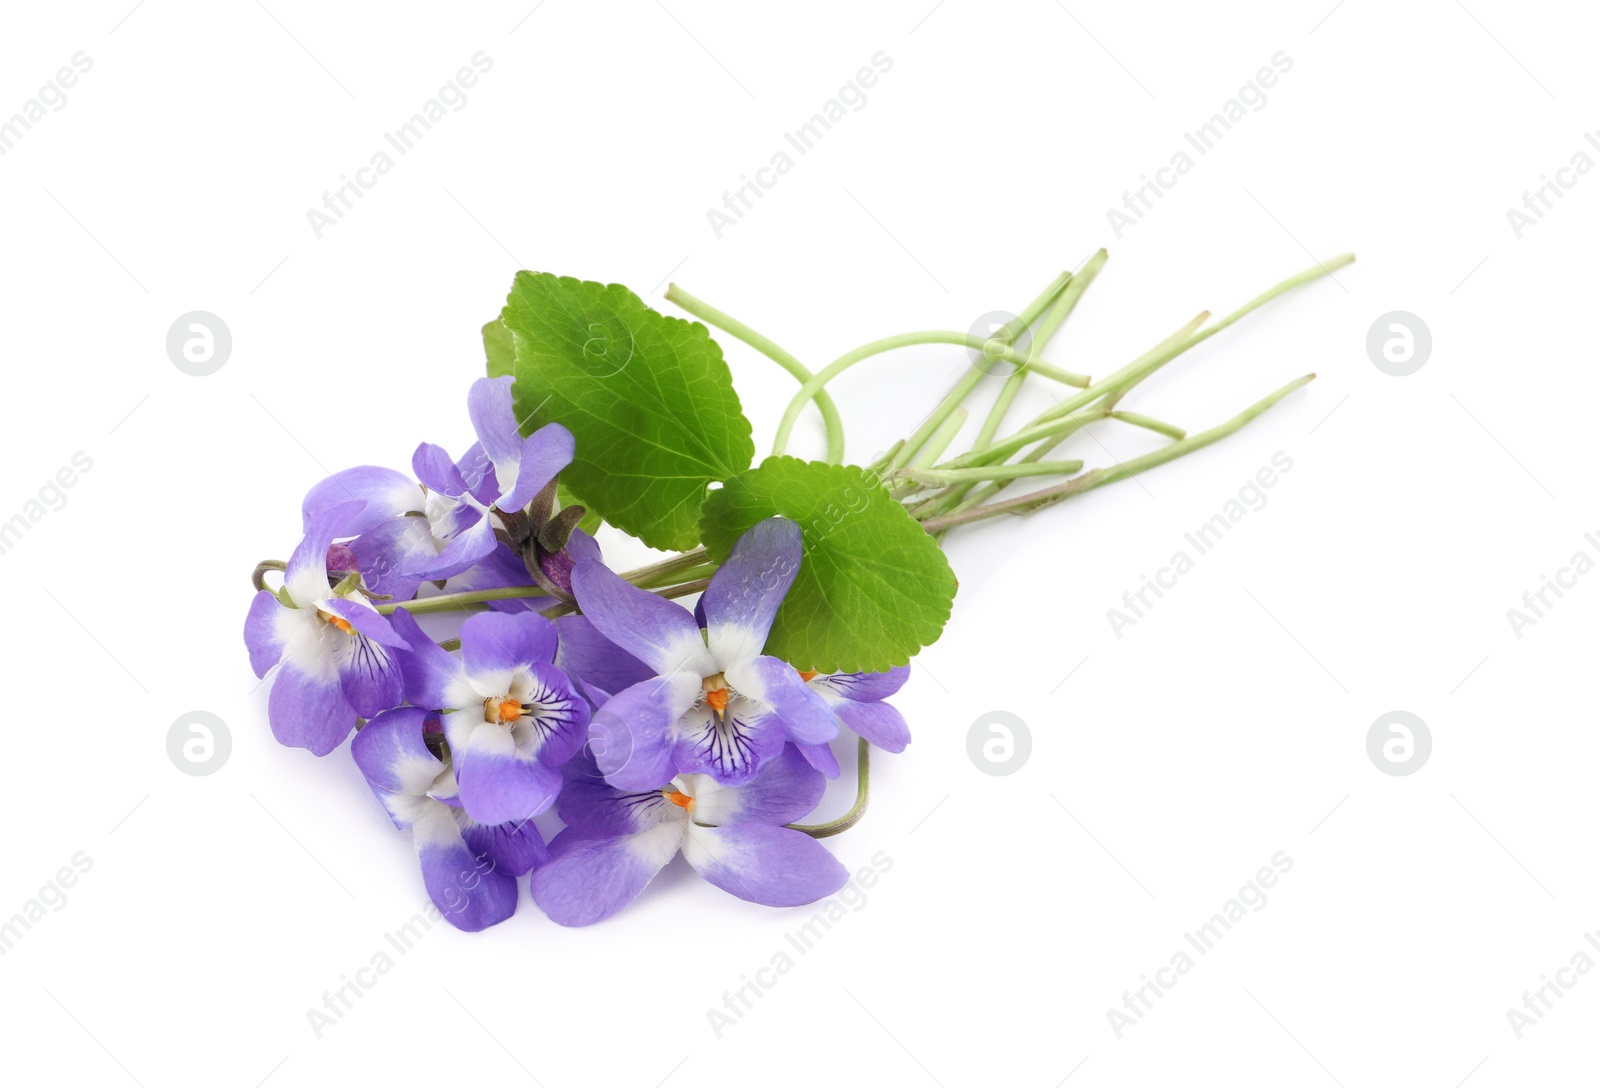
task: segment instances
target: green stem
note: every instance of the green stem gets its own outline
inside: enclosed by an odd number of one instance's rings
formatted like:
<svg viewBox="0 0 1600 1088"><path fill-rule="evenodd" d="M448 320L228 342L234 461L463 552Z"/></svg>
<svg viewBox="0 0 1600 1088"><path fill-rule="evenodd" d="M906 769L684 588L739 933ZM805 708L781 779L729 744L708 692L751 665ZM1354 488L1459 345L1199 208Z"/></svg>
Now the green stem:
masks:
<svg viewBox="0 0 1600 1088"><path fill-rule="evenodd" d="M929 518L921 523L928 533L939 533L952 527L999 515L1028 513L1104 485L1139 473L1211 444L1235 432L1270 408L1283 398L1313 380L1316 375L1310 374L1293 381L1240 413L1232 419L1211 429L1172 443L1160 450L1107 467L1093 470L1060 485L950 515Z"/></svg>
<svg viewBox="0 0 1600 1088"><path fill-rule="evenodd" d="M1201 328L1211 315L1205 311L1159 344L1109 376L1094 383L1082 392L1040 414L1028 425L1032 427L1067 415L1102 399L1107 401L1103 407L1108 411L1133 387L1169 362L1262 306L1294 288L1313 282L1353 262L1354 254L1344 254L1325 263L1320 263L1282 281L1207 328ZM953 464L971 463L958 458Z"/></svg>
<svg viewBox="0 0 1600 1088"><path fill-rule="evenodd" d="M701 578L674 586L652 589L651 592L665 599L672 599L704 591L709 586L710 578ZM561 603L554 606L541 610L539 614L548 618L555 618L580 611L576 604Z"/></svg>
<svg viewBox="0 0 1600 1088"><path fill-rule="evenodd" d="M1021 464L1035 464L1084 426L1106 417L1101 409L1088 409L1067 417L1034 427L993 445L976 460L978 466L994 465L1003 462L1024 446L1045 439L1042 443L1021 460ZM964 501L965 489L954 488L911 510L913 516L923 519L943 516L973 507L1005 488L1008 482L997 481L983 486L972 499ZM941 470L966 468L959 459L935 467Z"/></svg>
<svg viewBox="0 0 1600 1088"><path fill-rule="evenodd" d="M943 422L933 434L925 446L910 462L908 467L913 468L929 467L944 453L969 418L966 408L957 407Z"/></svg>
<svg viewBox="0 0 1600 1088"><path fill-rule="evenodd" d="M782 367L803 384L813 377L813 372L789 352L743 323L686 292L674 283L669 285L665 298L708 324L729 334L751 346ZM842 420L836 405L830 395L823 390L814 397L823 419L827 435L827 461L837 465L843 461L845 436Z"/></svg>
<svg viewBox="0 0 1600 1088"><path fill-rule="evenodd" d="M1203 311L1162 341L1113 373L1082 392L1042 412L1028 426L1032 428L1066 416L1103 398L1119 396L1192 346L1192 338L1211 316L1209 311Z"/></svg>
<svg viewBox="0 0 1600 1088"><path fill-rule="evenodd" d="M929 516L961 512L980 505L1009 486L1007 481L999 481L982 486L963 498L957 495L960 501L944 504L929 512ZM1078 427L1041 442L1021 458L1020 463L1036 463L1063 443Z"/></svg>
<svg viewBox="0 0 1600 1088"><path fill-rule="evenodd" d="M902 467L917 455L921 448L973 391L986 375L986 370L976 364L958 379L951 391L906 441L896 457L890 459L887 467L891 472ZM1031 358L1015 368L1012 375L1033 372L1071 386L1084 388L1092 381L1086 376L1072 373L1036 360ZM988 341L984 347L985 359L989 358L992 349L997 351L1001 342L998 337Z"/></svg>
<svg viewBox="0 0 1600 1088"><path fill-rule="evenodd" d="M635 585L643 585L647 582L673 577L709 562L709 557L703 546L691 550L658 562L623 573L620 577Z"/></svg>
<svg viewBox="0 0 1600 1088"><path fill-rule="evenodd" d="M947 503L930 513L934 515L961 512L980 505L1008 486L1005 482L996 482L977 489L969 496L956 503ZM1107 414L1111 417L1158 431L1180 441L1186 437L1186 432L1180 428L1136 413L1118 411ZM1019 463L1028 464L1037 462L1052 452L1080 427L1073 427L1041 442L1021 458ZM1091 415L1085 422L1093 422L1095 417ZM1137 382L1124 388L1124 393Z"/></svg>
<svg viewBox="0 0 1600 1088"><path fill-rule="evenodd" d="M1353 263L1357 257L1352 253L1346 253L1302 271L1282 281L1237 309L1204 331L1193 336L1188 346L1197 344L1225 329L1250 313L1294 288L1313 282Z"/></svg>
<svg viewBox="0 0 1600 1088"><path fill-rule="evenodd" d="M1030 343L1030 359L1036 359L1073 311L1084 293L1096 278L1108 259L1108 252L1103 247L1090 257L1073 277L1072 281L1055 301Z"/></svg>
<svg viewBox="0 0 1600 1088"><path fill-rule="evenodd" d="M900 439L893 444L888 451L872 462L868 469L871 474L880 475L885 471L890 463L895 460L899 452L905 445L905 439Z"/></svg>
<svg viewBox="0 0 1600 1088"><path fill-rule="evenodd" d="M549 595L543 588L535 585L503 587L443 594L400 602L392 602L374 605L378 612L387 615L401 608L414 615L459 611L492 601L545 597ZM657 564L631 571L621 577L638 586L642 581L658 582L691 574L699 575L707 567L714 567L700 548ZM710 582L709 576L696 578L662 588L641 585L660 596L670 599L702 591ZM551 617L567 614L578 610L574 604L562 603L543 610L541 614ZM688 562L698 554L695 562Z"/></svg>
<svg viewBox="0 0 1600 1088"><path fill-rule="evenodd" d="M1295 274L1268 289L1207 328L1194 332L1168 354L1155 361L1150 367L1151 372L1230 326L1257 309L1292 289L1320 279L1354 262L1354 253L1346 253ZM1142 374L1127 382L1107 399L1105 407L1111 410L1133 385L1148 375Z"/></svg>
<svg viewBox="0 0 1600 1088"><path fill-rule="evenodd" d="M1086 388L1093 382L1089 376L1069 371L1038 360L1031 360L1020 369L1024 373L1033 373L1068 386L1081 389Z"/></svg>
<svg viewBox="0 0 1600 1088"><path fill-rule="evenodd" d="M253 587L258 591L266 591L265 576L269 571L285 573L287 564L283 561L267 560L259 563L252 573L251 579Z"/></svg>
<svg viewBox="0 0 1600 1088"><path fill-rule="evenodd" d="M1137 358L1077 395L1040 414L1026 427L1005 439L978 447L940 467L964 467L1006 459L1029 444L1045 438L1050 441L1022 460L1035 462L1083 426L1109 414L1109 409L1102 407L1086 411L1087 407L1103 397L1122 395L1176 356L1189 338L1211 315L1204 311L1189 322ZM923 517L942 517L972 509L1002 489L1004 485L987 485L971 500L963 501L960 492L941 498L931 507L918 508L912 512Z"/></svg>
<svg viewBox="0 0 1600 1088"><path fill-rule="evenodd" d="M781 455L785 452L791 433L801 411L831 380L858 363L875 355L903 347L927 344L949 344L967 347L981 352L989 341L972 334L938 330L900 334L867 343L843 355L806 381L788 404L778 426L773 447L773 455ZM1028 359L1008 346L998 351L997 358L1025 366Z"/></svg>
<svg viewBox="0 0 1600 1088"><path fill-rule="evenodd" d="M774 455L784 453L797 415L808 398L819 395L828 381L865 358L897 347L926 343L958 343L981 353L989 361L1007 360L1022 370L1032 370L1051 379L1080 388L1088 386L1091 379L1038 360L1036 350L1024 355L1013 348L1009 342L1042 314L1071 283L1071 274L1063 272L1018 315L993 337L937 331L905 334L870 343L845 355L805 382L790 403L779 425L773 448ZM891 471L907 464L984 377L983 369L975 365L972 372L957 380L955 386L912 436L882 461L882 469Z"/></svg>
<svg viewBox="0 0 1600 1088"><path fill-rule="evenodd" d="M944 424L947 419L955 412L984 376L984 371L974 366L965 371L957 380L951 390L910 436L906 439L897 452L888 462L887 471L894 472L919 457L923 446Z"/></svg>
<svg viewBox="0 0 1600 1088"><path fill-rule="evenodd" d="M1057 296L1029 344L1029 360L1035 361L1074 309L1084 293L1096 278L1108 259L1108 252L1103 248L1092 255L1070 279L1064 290ZM1007 377L977 434L973 448L981 448L991 443L1025 382L1029 372L1028 368L1019 368ZM972 485L966 485L951 491L945 500L950 507L958 504Z"/></svg>
<svg viewBox="0 0 1600 1088"><path fill-rule="evenodd" d="M414 615L466 610L468 606L492 601L544 597L549 595L540 587L535 585L503 587L451 593L399 602L392 602L376 605L378 613L390 615L400 608Z"/></svg>
<svg viewBox="0 0 1600 1088"><path fill-rule="evenodd" d="M719 568L717 563L708 560L695 566L685 568L673 575L658 575L644 580L630 580L636 586L650 590L681 580L687 581L710 577Z"/></svg>
<svg viewBox="0 0 1600 1088"><path fill-rule="evenodd" d="M1074 414L1030 426L982 449L972 451L937 467L943 469L956 469L991 464L1004 461L1023 448L1039 440L1072 433L1089 423L1105 418L1106 414L1102 409L1095 408L1079 411Z"/></svg>
<svg viewBox="0 0 1600 1088"><path fill-rule="evenodd" d="M675 586L651 590L657 595L667 599L673 599L702 592L709 586L711 578L707 577L695 579Z"/></svg>
<svg viewBox="0 0 1600 1088"><path fill-rule="evenodd" d="M1186 436L1186 432L1181 428L1142 414L1118 410L1110 412L1109 416L1122 422L1156 432L1181 442Z"/></svg>
<svg viewBox="0 0 1600 1088"><path fill-rule="evenodd" d="M903 471L911 478L935 487L941 487L956 484L994 480L1008 480L1026 477L1057 475L1069 475L1082 469L1084 463L1080 460L1068 460L1009 465L998 465L960 469L910 468Z"/></svg>
<svg viewBox="0 0 1600 1088"><path fill-rule="evenodd" d="M1019 336L1053 304L1070 284L1073 276L1070 271L1063 271L1018 314L993 336L1009 344L1014 343Z"/></svg>
<svg viewBox="0 0 1600 1088"><path fill-rule="evenodd" d="M789 824L788 827L816 838L830 837L849 829L862 818L869 802L869 743L863 738L859 738L857 750L857 795L854 804L844 815L834 820L819 824Z"/></svg>

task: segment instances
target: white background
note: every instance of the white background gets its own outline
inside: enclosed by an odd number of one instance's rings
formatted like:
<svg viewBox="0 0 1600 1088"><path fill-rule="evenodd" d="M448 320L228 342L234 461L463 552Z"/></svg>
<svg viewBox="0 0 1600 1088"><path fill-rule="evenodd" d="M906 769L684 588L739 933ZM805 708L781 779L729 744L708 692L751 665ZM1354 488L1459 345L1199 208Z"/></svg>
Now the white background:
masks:
<svg viewBox="0 0 1600 1088"><path fill-rule="evenodd" d="M698 0L390 5L122 2L7 7L0 36L0 118L17 109L80 50L94 66L0 161L5 396L0 521L18 512L80 450L94 467L5 555L7 756L0 918L20 909L79 851L93 867L0 961L5 1079L115 1085L353 1085L380 1078L563 1086L770 1083L1417 1085L1572 1083L1591 1070L1600 974L1585 977L1519 1040L1505 1015L1600 929L1592 657L1600 578L1585 578L1518 639L1505 614L1600 530L1589 483L1595 396L1592 258L1600 179L1587 175L1519 240L1505 211L1586 145L1596 24L1579 5L1440 0L1198 4L1031 0L755 5ZM1309 370L1320 379L1223 445L1036 516L950 535L961 591L950 626L899 697L916 741L881 765L868 818L830 846L854 869L882 850L894 865L853 912L718 1039L706 1012L773 958L809 913L746 906L675 867L614 921L577 932L553 926L525 899L513 920L479 936L436 927L320 1039L306 1017L424 904L417 866L341 751L323 760L275 746L240 637L251 565L294 547L300 495L326 471L364 462L405 466L418 440L467 446L466 387L482 370L478 335L520 266L627 284L656 303L669 277L819 366L866 339L1014 309L1102 244L1112 261L1045 357L1104 375L1206 308L1221 314L1314 260L1354 249L1359 263L1262 311L1175 363L1124 405L1201 429ZM906 432L967 363L960 349L925 349L874 359L835 384L859 460ZM494 65L453 112L319 240L305 215L480 50ZM1143 618L1116 637L1105 615L1281 450L1294 469ZM1281 50L1294 67L1140 222L1117 237L1106 215ZM705 215L881 50L894 67L720 240ZM1107 1015L1280 850L1294 868L1120 1040ZM1414 312L1433 330L1433 356L1413 377L1387 377L1367 358L1367 329L1391 310ZM234 350L214 377L180 374L165 354L168 325L192 309L224 318ZM1397 708L1428 722L1432 759L1409 778L1380 774L1365 752L1368 726ZM193 709L225 719L233 755L211 778L179 774L165 751L169 725ZM997 709L1029 724L1032 759L1010 778L982 774L967 756L968 728ZM722 338L763 452L793 380L747 348ZM1156 436L1109 424L1070 447L1095 464L1155 448ZM793 449L820 453L820 427L808 412Z"/></svg>

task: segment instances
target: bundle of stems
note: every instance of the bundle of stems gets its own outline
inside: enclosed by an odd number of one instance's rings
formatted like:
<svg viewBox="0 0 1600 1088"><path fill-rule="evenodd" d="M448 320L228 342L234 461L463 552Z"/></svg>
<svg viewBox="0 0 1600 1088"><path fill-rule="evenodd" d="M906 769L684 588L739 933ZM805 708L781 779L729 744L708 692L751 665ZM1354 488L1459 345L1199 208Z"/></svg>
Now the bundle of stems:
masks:
<svg viewBox="0 0 1600 1088"><path fill-rule="evenodd" d="M928 532L940 537L950 529L1005 514L1026 514L1161 465L1228 436L1316 377L1313 373L1297 378L1224 421L1198 433L1118 406L1127 394L1162 367L1282 294L1331 274L1356 259L1348 253L1290 276L1213 324L1206 310L1117 370L1097 380L1048 363L1040 357L1106 263L1108 252L1102 248L1073 272L1062 272L1019 314L989 336L945 331L913 332L876 340L844 354L816 373L772 340L672 283L664 296L693 316L757 349L802 383L782 415L772 453L785 454L795 423L806 405L815 402L827 433L827 461L843 462L845 433L837 407L825 389L829 382L857 363L900 347L924 344L952 344L967 347L975 360L917 429L868 466ZM1163 435L1170 443L1150 453L1086 471L1080 459L1048 459L1048 455L1080 429L1107 419ZM1050 380L1070 393L1009 434L1000 434L1016 398L1030 377ZM967 403L987 376L997 371L1007 372L969 449L957 456L945 457L970 417ZM1001 497L1017 480L1062 476L1061 482L1017 495Z"/></svg>

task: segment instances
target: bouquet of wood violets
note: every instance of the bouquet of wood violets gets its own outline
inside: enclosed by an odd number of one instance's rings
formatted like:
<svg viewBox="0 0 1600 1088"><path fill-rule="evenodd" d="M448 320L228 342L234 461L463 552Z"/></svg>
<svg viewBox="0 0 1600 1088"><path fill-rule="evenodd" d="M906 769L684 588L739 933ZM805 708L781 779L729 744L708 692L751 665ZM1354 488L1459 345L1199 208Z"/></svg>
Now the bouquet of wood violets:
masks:
<svg viewBox="0 0 1600 1088"><path fill-rule="evenodd" d="M1103 249L997 328L907 333L863 344L815 372L766 337L672 285L665 296L699 322L659 314L624 287L521 271L499 317L483 328L488 373L469 387L466 404L478 441L458 457L431 443L419 444L408 472L364 465L315 483L303 500L303 538L288 560L260 563L244 635L256 674L275 670L267 716L278 741L328 756L354 732L349 753L397 828L411 831L431 903L457 928L479 931L514 914L525 874L534 903L557 924L589 925L618 913L679 853L705 880L750 903L800 906L839 891L850 875L819 840L853 826L867 805L870 749L901 752L912 738L905 719L887 700L907 681L910 657L939 638L958 586L940 545L949 530L1004 514L1025 514L1168 462L1235 432L1315 376L1299 377L1224 422L1196 434L1121 406L1158 369L1274 298L1350 263L1349 255L1306 269L1211 325L1205 312L1109 375L1095 379L1052 365L1044 353L1107 260ZM826 385L850 367L905 345L949 344L974 362L911 434L868 464L846 463L843 423ZM722 351L707 325L749 344L800 382L761 463ZM1078 429L1102 423L1143 427L1171 440L1153 452L1098 468L1050 455ZM839 765L854 733L857 801L840 819L805 824ZM602 524L672 556L620 573L607 566L595 534ZM784 454L796 421L813 404L827 432L827 458L810 462ZM1007 415L1027 381L1058 384L1057 404L1018 427ZM999 386L970 450L949 453L980 385ZM533 818L552 809L564 827L547 842ZM459 625L425 632L418 615L456 615Z"/></svg>

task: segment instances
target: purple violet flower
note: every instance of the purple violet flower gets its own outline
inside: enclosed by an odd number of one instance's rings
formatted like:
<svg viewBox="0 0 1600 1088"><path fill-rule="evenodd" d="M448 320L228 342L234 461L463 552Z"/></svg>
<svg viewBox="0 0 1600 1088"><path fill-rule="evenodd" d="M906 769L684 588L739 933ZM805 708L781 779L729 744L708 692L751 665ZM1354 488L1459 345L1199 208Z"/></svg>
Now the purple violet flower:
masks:
<svg viewBox="0 0 1600 1088"><path fill-rule="evenodd" d="M747 530L711 580L700 601L707 624L703 634L691 611L630 584L595 560L578 562L571 579L581 611L596 631L649 668L655 675L615 693L593 720L590 740L600 769L611 784L625 790L655 789L678 773L707 773L728 786L751 781L763 761L782 752L785 742L823 745L838 733L839 721L824 699L786 661L760 654L779 606L798 571L802 552L800 527L793 521L773 517Z"/></svg>
<svg viewBox="0 0 1600 1088"><path fill-rule="evenodd" d="M313 487L304 498L301 511L306 525L328 508L353 499L365 501L367 507L343 529L346 534L355 538L347 546L370 591L396 600L411 600L423 579L407 572L433 563L449 542L479 519L479 511L452 498L429 491L407 475L392 469L373 466L360 466L333 474ZM456 468L467 480L480 479L490 464L476 445Z"/></svg>
<svg viewBox="0 0 1600 1088"><path fill-rule="evenodd" d="M380 714L360 730L350 745L354 760L397 828L411 830L428 895L448 922L464 931L478 931L506 919L515 911L518 894L516 878L548 858L546 846L530 820L493 826L476 823L458 806L453 769L429 747L429 735L437 735L439 715L410 706Z"/></svg>
<svg viewBox="0 0 1600 1088"><path fill-rule="evenodd" d="M475 821L493 825L525 820L550 807L562 786L560 767L582 747L590 718L590 706L565 673L553 664L557 646L557 630L551 621L534 613L480 613L462 624L460 658L440 648L402 608L393 616L393 626L409 646L399 652L404 668L407 695L416 706L443 708L443 731L449 743L463 807Z"/></svg>
<svg viewBox="0 0 1600 1088"><path fill-rule="evenodd" d="M520 512L574 459L574 439L569 431L557 423L548 424L526 438L521 437L512 402L512 377L483 378L473 382L468 399L469 412L484 456L490 468L474 481L472 472L464 473L442 448L424 442L413 457L413 468L419 480L433 492L453 500L478 516L434 557L423 561L405 573L423 580L442 579L461 572L494 552L497 542L494 530L501 525L495 511Z"/></svg>
<svg viewBox="0 0 1600 1088"><path fill-rule="evenodd" d="M315 755L326 755L339 745L360 717L371 717L402 702L402 674L392 652L405 645L386 619L360 593L357 579L345 579L337 589L330 588L328 572L330 546L363 514L362 501L334 505L313 518L304 539L287 562L283 591L293 607L268 590L261 590L253 599L243 631L254 671L261 678L278 665L268 705L269 724L280 743L310 749Z"/></svg>
<svg viewBox="0 0 1600 1088"><path fill-rule="evenodd" d="M819 694L846 727L876 747L892 753L902 752L911 740L908 724L898 710L882 701L899 690L910 676L910 665L873 673L801 674L811 689ZM823 744L801 746L802 754L816 767L830 777L838 776L839 766L831 747Z"/></svg>
<svg viewBox="0 0 1600 1088"><path fill-rule="evenodd" d="M590 925L610 917L634 900L655 876L679 852L707 881L742 899L769 906L799 906L837 892L848 881L848 871L814 838L782 825L807 815L822 796L825 780L796 750L788 748L764 762L755 777L743 786L726 786L703 774L680 775L653 789L629 792L607 785L586 754L568 764L558 815L569 825L550 843L550 860L532 871L531 888L536 902L553 921L566 926Z"/></svg>

